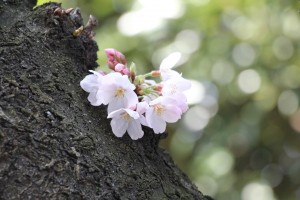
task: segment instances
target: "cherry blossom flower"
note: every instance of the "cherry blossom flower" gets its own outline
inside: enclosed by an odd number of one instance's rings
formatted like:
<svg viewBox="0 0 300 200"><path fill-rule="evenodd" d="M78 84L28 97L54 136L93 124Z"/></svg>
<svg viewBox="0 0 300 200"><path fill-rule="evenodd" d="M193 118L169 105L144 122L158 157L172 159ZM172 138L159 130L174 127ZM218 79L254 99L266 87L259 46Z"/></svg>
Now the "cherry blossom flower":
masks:
<svg viewBox="0 0 300 200"><path fill-rule="evenodd" d="M163 82L162 93L165 96L174 96L180 94L184 95L183 94L183 91L189 90L191 86L191 82L189 80L185 79L180 76L176 76L176 77L171 78Z"/></svg>
<svg viewBox="0 0 300 200"><path fill-rule="evenodd" d="M103 77L102 84L100 91L98 93L99 99L100 97L102 101L106 106L108 103L108 113L110 113L121 108L131 107L136 105L138 102L138 98L135 92L134 93L135 87L129 80L128 76L126 75L120 75L122 74L115 72L113 72Z"/></svg>
<svg viewBox="0 0 300 200"><path fill-rule="evenodd" d="M181 54L179 52L175 52L171 54L164 59L163 60L160 65L160 69L159 70L161 77L163 81L167 80L172 77L175 76L180 76L180 74L176 71L172 70L172 69L180 59L181 58Z"/></svg>
<svg viewBox="0 0 300 200"><path fill-rule="evenodd" d="M83 90L90 93L88 97L89 102L94 106L98 106L102 104L102 103L101 99L97 98L97 94L100 88L102 83L103 75L99 72L90 70L93 74L88 75L80 82L80 86L81 86Z"/></svg>
<svg viewBox="0 0 300 200"><path fill-rule="evenodd" d="M153 129L155 133L163 133L166 128L166 123L173 123L180 119L182 114L188 110L187 99L183 92L191 87L191 82L181 77L183 76L172 69L180 59L181 54L177 52L171 54L164 59L160 65L160 69L143 75L136 75L136 68L133 62L128 69L125 57L122 53L114 49L106 49L105 51L108 58L107 63L109 68L114 70L108 74L100 71L90 71L94 74L87 75L79 84L89 94L88 99L92 106L98 106L102 104L107 105L108 118L111 118L111 125L113 133L118 137L122 137L127 131L132 140L136 140L143 137L144 133L141 126L147 126ZM146 79L149 77L161 77L162 82L158 83L153 80Z"/></svg>
<svg viewBox="0 0 300 200"><path fill-rule="evenodd" d="M149 104L147 102L143 101L144 102L139 102L137 105L136 110L139 114L139 120L141 124L145 126L149 126L145 117L143 114L149 109Z"/></svg>
<svg viewBox="0 0 300 200"><path fill-rule="evenodd" d="M176 106L177 102L174 99L166 97L161 96L154 100L149 103L150 106L145 113L147 122L149 126L153 129L155 133L162 133L165 131L166 127L166 122L173 123L177 121L177 120L181 118L182 111L181 110L178 106Z"/></svg>
<svg viewBox="0 0 300 200"><path fill-rule="evenodd" d="M110 122L112 129L113 133L118 137L122 137L125 133L127 131L132 140L136 140L142 137L143 137L144 133L142 129L140 119L139 121L140 115L137 111L134 111L130 109L121 108L117 110L112 112L108 115L108 118L112 118L111 123Z"/></svg>

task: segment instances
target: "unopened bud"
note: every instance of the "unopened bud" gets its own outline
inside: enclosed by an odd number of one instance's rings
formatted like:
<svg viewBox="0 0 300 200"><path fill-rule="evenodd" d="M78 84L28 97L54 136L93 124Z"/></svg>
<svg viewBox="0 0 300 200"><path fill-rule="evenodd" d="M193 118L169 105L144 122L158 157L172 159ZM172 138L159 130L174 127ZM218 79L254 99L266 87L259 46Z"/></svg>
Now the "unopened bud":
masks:
<svg viewBox="0 0 300 200"><path fill-rule="evenodd" d="M135 63L131 63L130 67L129 68L132 80L133 79L135 79L136 73L136 67Z"/></svg>
<svg viewBox="0 0 300 200"><path fill-rule="evenodd" d="M114 49L110 48L109 49L105 49L105 52L109 60L110 59L117 61L117 63L121 63L125 65L126 64L126 60L124 55L120 52Z"/></svg>
<svg viewBox="0 0 300 200"><path fill-rule="evenodd" d="M158 93L162 93L161 92L163 88L163 84L157 84L156 86L155 84L154 90L158 92Z"/></svg>
<svg viewBox="0 0 300 200"><path fill-rule="evenodd" d="M120 72L125 69L125 66L123 64L117 63L119 64L116 64L114 69L116 72Z"/></svg>
<svg viewBox="0 0 300 200"><path fill-rule="evenodd" d="M130 76L130 70L129 72L128 68L124 68L122 71L123 76L124 75L126 75Z"/></svg>
<svg viewBox="0 0 300 200"><path fill-rule="evenodd" d="M161 76L161 74L159 70L153 70L155 71L151 71L151 76L153 77L157 77Z"/></svg>

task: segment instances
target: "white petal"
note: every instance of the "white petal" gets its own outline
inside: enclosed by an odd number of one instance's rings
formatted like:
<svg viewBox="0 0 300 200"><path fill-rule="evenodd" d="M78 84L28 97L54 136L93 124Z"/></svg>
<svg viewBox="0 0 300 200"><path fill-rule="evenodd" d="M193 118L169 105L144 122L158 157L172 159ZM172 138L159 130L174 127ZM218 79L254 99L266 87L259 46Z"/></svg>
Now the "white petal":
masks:
<svg viewBox="0 0 300 200"><path fill-rule="evenodd" d="M150 102L149 101L149 105L153 105L158 104L166 105L171 104L176 105L176 100L168 96L161 96L157 98Z"/></svg>
<svg viewBox="0 0 300 200"><path fill-rule="evenodd" d="M102 103L100 99L97 99L96 94L96 92L91 92L88 97L88 101L92 104L90 105L96 106L100 106Z"/></svg>
<svg viewBox="0 0 300 200"><path fill-rule="evenodd" d="M100 101L102 101L104 105L106 105L111 102L114 97L115 93L114 95L115 87L113 85L109 85L103 84L99 90L98 90L97 94L97 98L102 100Z"/></svg>
<svg viewBox="0 0 300 200"><path fill-rule="evenodd" d="M122 108L117 110L116 110L112 112L107 112L109 113L107 117L107 118L111 118L120 117L121 114L125 112L126 111Z"/></svg>
<svg viewBox="0 0 300 200"><path fill-rule="evenodd" d="M148 124L146 119L144 115L140 115L139 120L141 124L150 128L150 126Z"/></svg>
<svg viewBox="0 0 300 200"><path fill-rule="evenodd" d="M101 86L101 79L97 76L93 74L89 74L91 75L87 75L80 83L81 88L87 92L90 92Z"/></svg>
<svg viewBox="0 0 300 200"><path fill-rule="evenodd" d="M112 132L113 130L114 135L116 135L118 137L122 137L125 133L128 126L128 125L129 124L120 118L113 118L111 122Z"/></svg>
<svg viewBox="0 0 300 200"><path fill-rule="evenodd" d="M165 106L166 111L162 113L161 118L165 121L171 123L173 123L177 121L181 118L181 113L182 113L180 108L174 105L167 105L169 106Z"/></svg>
<svg viewBox="0 0 300 200"><path fill-rule="evenodd" d="M141 115L142 114L146 112L147 110L148 108L149 110L149 104L146 102L139 102L137 105L136 111Z"/></svg>
<svg viewBox="0 0 300 200"><path fill-rule="evenodd" d="M102 71L98 71L90 70L88 71L99 77L103 77L104 75L99 72L104 72Z"/></svg>
<svg viewBox="0 0 300 200"><path fill-rule="evenodd" d="M153 122L152 126L155 133L161 133L165 132L166 128L166 122L160 118L154 115L153 119L152 123Z"/></svg>
<svg viewBox="0 0 300 200"><path fill-rule="evenodd" d="M144 133L141 127L141 125L138 120L132 120L131 124L130 122L127 129L127 131L128 133L131 138L131 139L136 140L142 137L143 137Z"/></svg>
<svg viewBox="0 0 300 200"><path fill-rule="evenodd" d="M154 108L152 107L148 107L150 108L146 111L145 115L146 121L149 127L152 128L152 118L154 110Z"/></svg>
<svg viewBox="0 0 300 200"><path fill-rule="evenodd" d="M130 109L124 109L132 118L137 119L139 118L139 114L137 112Z"/></svg>
<svg viewBox="0 0 300 200"><path fill-rule="evenodd" d="M126 91L124 95L126 99L126 105L127 103L126 107L136 107L136 105L138 102L138 98L135 92L133 91Z"/></svg>
<svg viewBox="0 0 300 200"><path fill-rule="evenodd" d="M117 72L112 72L108 74L104 76L103 75L103 80L102 82L108 85L115 84L117 79L118 79L123 76L119 73Z"/></svg>
<svg viewBox="0 0 300 200"><path fill-rule="evenodd" d="M125 89L130 90L134 90L135 88L135 87L130 81L127 75L124 75L122 76L117 79L116 80L116 84L119 86L121 86Z"/></svg>
<svg viewBox="0 0 300 200"><path fill-rule="evenodd" d="M181 53L177 52L175 52L169 55L164 59L163 60L160 66L160 69L169 69L173 68L180 59L181 57Z"/></svg>
<svg viewBox="0 0 300 200"><path fill-rule="evenodd" d="M108 108L108 113L110 113L121 108L124 108L125 107L124 102L124 100L123 99L115 98L110 102L109 101Z"/></svg>
<svg viewBox="0 0 300 200"><path fill-rule="evenodd" d="M166 127L166 122L159 117L153 112L153 108L149 108L146 114L147 123L148 123L150 127L154 130L155 133L163 133L165 131Z"/></svg>
<svg viewBox="0 0 300 200"><path fill-rule="evenodd" d="M183 78L180 78L180 82L179 80L178 85L181 91L183 91L187 90L191 88L191 81L188 80Z"/></svg>

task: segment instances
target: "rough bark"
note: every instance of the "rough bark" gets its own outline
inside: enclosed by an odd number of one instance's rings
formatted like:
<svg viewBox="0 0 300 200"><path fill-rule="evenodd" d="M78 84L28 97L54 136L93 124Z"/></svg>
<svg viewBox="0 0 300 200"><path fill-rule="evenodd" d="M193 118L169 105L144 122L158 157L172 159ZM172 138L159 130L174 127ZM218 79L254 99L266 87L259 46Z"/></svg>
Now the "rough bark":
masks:
<svg viewBox="0 0 300 200"><path fill-rule="evenodd" d="M44 5L33 10L35 0L0 0L0 199L133 199L209 199L201 194L182 172L176 168L168 155L158 147L159 136L154 134L150 129L145 129L145 138L134 142L127 136L119 139L113 136L106 113L105 107L91 107L86 99L87 95L79 86L80 80L95 66L97 46L95 42L84 36L75 37L71 34L79 26L73 22L68 15L55 16L52 9L60 5L52 3Z"/></svg>

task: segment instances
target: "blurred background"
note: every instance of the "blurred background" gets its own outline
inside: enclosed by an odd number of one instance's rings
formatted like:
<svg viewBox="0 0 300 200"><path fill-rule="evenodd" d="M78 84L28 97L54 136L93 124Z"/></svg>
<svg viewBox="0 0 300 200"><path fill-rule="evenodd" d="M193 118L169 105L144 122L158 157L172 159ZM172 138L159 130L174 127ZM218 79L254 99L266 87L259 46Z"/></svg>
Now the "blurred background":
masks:
<svg viewBox="0 0 300 200"><path fill-rule="evenodd" d="M106 57L104 53L104 48L114 48L125 54L128 61L136 62L138 73L141 74L157 68L164 57L173 52L178 51L183 55L176 70L183 73L184 77L190 79L193 85L191 90L187 92L190 108L179 122L168 126L169 135L160 145L169 152L177 164L191 179L202 192L219 200L300 200L300 110L299 106L300 90L300 56L300 27L299 2L290 0L281 0L277 1L263 0L257 1L245 0L121 0L61 0L63 8L80 7L86 23L89 13L96 17L99 23L95 38L99 46L98 61L101 67L105 68ZM49 2L39 0L38 4Z"/></svg>

